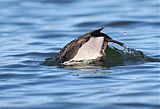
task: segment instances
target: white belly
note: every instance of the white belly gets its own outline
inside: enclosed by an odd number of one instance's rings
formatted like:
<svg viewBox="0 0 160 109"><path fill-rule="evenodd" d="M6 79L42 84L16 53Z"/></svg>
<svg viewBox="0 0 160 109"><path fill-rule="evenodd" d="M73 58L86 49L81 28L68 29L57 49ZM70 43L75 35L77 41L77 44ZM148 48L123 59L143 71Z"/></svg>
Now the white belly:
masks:
<svg viewBox="0 0 160 109"><path fill-rule="evenodd" d="M88 42L84 43L80 48L74 58L70 60L84 60L93 59L97 59L97 58L102 56L102 53L101 53L104 41L104 37L91 37Z"/></svg>

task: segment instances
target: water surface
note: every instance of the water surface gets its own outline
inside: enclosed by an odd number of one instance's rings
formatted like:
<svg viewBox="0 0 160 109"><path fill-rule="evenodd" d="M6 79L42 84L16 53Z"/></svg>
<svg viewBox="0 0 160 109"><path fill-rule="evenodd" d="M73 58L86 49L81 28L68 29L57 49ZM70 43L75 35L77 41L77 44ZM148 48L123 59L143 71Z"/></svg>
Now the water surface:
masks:
<svg viewBox="0 0 160 109"><path fill-rule="evenodd" d="M98 66L76 67L43 66L43 65L38 64L46 58L54 56L63 46L75 38L87 32L100 27L106 27L103 31L115 39L124 43L130 47L144 52L148 56L160 58L160 44L159 40L160 34L159 30L160 26L159 9L160 5L159 0L122 0L120 1L114 0L38 0L0 0L0 71L0 109L59 109L63 108L68 109L80 109L84 108L89 109L121 109L135 109L139 108L144 109L158 109L160 106L160 62L147 62L142 64L134 65L110 67L110 69ZM128 35L124 35L125 31Z"/></svg>

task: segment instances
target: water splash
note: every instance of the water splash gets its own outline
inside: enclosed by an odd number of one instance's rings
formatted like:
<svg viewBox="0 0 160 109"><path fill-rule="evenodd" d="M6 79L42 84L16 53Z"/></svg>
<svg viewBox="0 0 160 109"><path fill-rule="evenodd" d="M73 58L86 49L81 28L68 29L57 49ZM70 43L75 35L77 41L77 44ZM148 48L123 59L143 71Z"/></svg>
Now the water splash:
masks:
<svg viewBox="0 0 160 109"><path fill-rule="evenodd" d="M124 35L127 36L127 32L124 32Z"/></svg>
<svg viewBox="0 0 160 109"><path fill-rule="evenodd" d="M105 66L109 68L110 67L116 66L123 65L138 64L146 62L160 62L160 59L151 57L144 55L145 54L141 51L135 49L129 48L129 47L125 45L121 46L113 43L110 43L108 47L105 52L106 52L106 54L105 58L104 63L102 63L97 60L82 60L78 62L77 61L75 62L71 62L72 67L73 66L77 65L80 66L85 66L90 65L97 66L97 65L101 66ZM62 66L69 65L71 64L67 64L67 62L62 63L55 60L55 58L48 58L43 62L42 63L43 65L52 66Z"/></svg>

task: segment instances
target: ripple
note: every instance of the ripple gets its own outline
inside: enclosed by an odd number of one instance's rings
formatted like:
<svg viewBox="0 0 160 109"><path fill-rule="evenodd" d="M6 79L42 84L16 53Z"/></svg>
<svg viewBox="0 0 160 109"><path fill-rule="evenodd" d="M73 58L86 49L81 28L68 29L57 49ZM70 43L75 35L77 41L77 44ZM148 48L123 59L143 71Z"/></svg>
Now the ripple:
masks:
<svg viewBox="0 0 160 109"><path fill-rule="evenodd" d="M35 52L32 52L28 53L21 54L11 55L7 55L7 57L24 57L29 56L42 57L52 57L56 55L56 53L52 53L51 51L51 53L47 53Z"/></svg>
<svg viewBox="0 0 160 109"><path fill-rule="evenodd" d="M23 26L31 26L35 24L28 22L14 22L16 23L12 22L7 22L3 23L5 22L0 22L0 25L8 25L12 26L10 25L15 26L15 25L18 26L16 25Z"/></svg>
<svg viewBox="0 0 160 109"><path fill-rule="evenodd" d="M40 0L35 2L49 3L62 4L68 4L76 2L73 0Z"/></svg>
<svg viewBox="0 0 160 109"><path fill-rule="evenodd" d="M148 22L142 21L144 22L140 21L115 21L113 22L108 23L104 26L115 27L117 27L122 26L120 27L125 26L135 26L133 27L137 26L142 25L144 26L144 25L148 26L149 25L156 26L160 25L160 22Z"/></svg>
<svg viewBox="0 0 160 109"><path fill-rule="evenodd" d="M41 42L30 42L32 43L28 43L28 45L45 45L47 43Z"/></svg>
<svg viewBox="0 0 160 109"><path fill-rule="evenodd" d="M22 74L8 73L3 73L5 74L0 74L0 79L4 79L2 80L7 79L12 79L12 78L16 79L17 78L21 79L30 78L34 78L34 77L38 75L36 74Z"/></svg>
<svg viewBox="0 0 160 109"><path fill-rule="evenodd" d="M127 108L125 109L132 108L130 109L135 108L139 108L143 109L150 108L158 109L160 105L149 104L145 103L141 103L137 102L138 103L135 102L133 103L117 103L116 105L122 106Z"/></svg>
<svg viewBox="0 0 160 109"><path fill-rule="evenodd" d="M2 67L7 68L24 68L29 67L27 65L19 64L12 64L8 65L5 65Z"/></svg>
<svg viewBox="0 0 160 109"><path fill-rule="evenodd" d="M55 38L63 37L67 37L68 35L60 33L58 34L59 33L55 34L56 33L52 34L47 34L36 36L36 38L44 39Z"/></svg>
<svg viewBox="0 0 160 109"><path fill-rule="evenodd" d="M104 24L105 26L105 22L101 22L95 21L96 22L91 21L93 22L85 22L79 23L73 26L78 27L90 27L94 28L94 27L98 28L99 27L103 27Z"/></svg>
<svg viewBox="0 0 160 109"><path fill-rule="evenodd" d="M115 22L111 22L106 25L107 26L115 27L120 26L126 26L131 25L140 24L144 22L134 21L113 21Z"/></svg>
<svg viewBox="0 0 160 109"><path fill-rule="evenodd" d="M0 90L2 91L3 90L7 90L16 88L20 88L21 86L18 84L14 85L6 85L0 86Z"/></svg>

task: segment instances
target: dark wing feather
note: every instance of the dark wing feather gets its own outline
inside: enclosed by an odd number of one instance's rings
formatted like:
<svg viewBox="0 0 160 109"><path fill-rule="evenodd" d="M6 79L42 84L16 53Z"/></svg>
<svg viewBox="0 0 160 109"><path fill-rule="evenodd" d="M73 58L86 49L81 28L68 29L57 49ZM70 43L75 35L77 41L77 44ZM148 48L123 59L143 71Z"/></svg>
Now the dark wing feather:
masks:
<svg viewBox="0 0 160 109"><path fill-rule="evenodd" d="M88 34L84 34L86 35L81 36L74 40L69 43L63 48L61 50L58 54L56 58L56 60L64 62L64 61L68 61L74 57L77 53L79 48L86 42L90 39L91 35L87 33Z"/></svg>
<svg viewBox="0 0 160 109"><path fill-rule="evenodd" d="M95 37L102 36L105 34L100 32L103 28L99 28L101 29L94 30L83 35L74 40L69 43L63 48L61 50L58 54L56 58L56 60L61 62L68 61L73 58L74 58L74 57L77 53L80 47L86 42L91 38L89 37Z"/></svg>

